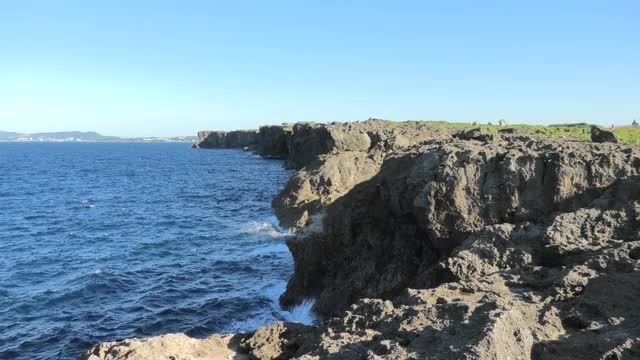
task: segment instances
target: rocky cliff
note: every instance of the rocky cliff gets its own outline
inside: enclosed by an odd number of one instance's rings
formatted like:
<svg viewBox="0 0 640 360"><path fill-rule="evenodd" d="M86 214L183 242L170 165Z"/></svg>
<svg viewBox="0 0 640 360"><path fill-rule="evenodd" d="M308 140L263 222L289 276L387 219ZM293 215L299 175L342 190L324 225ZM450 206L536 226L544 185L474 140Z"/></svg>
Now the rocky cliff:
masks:
<svg viewBox="0 0 640 360"><path fill-rule="evenodd" d="M193 147L198 148L214 149L219 148L237 148L255 151L263 156L271 158L287 158L288 152L288 144L292 131L290 127L274 125L260 127L259 130L245 130L225 132L223 131L202 131L198 132L198 138Z"/></svg>
<svg viewBox="0 0 640 360"><path fill-rule="evenodd" d="M295 260L295 272L281 301L285 307L309 297L316 299L316 310L330 320L315 339L302 342L301 349L316 340L318 347L310 353L321 358L371 357L375 355L387 358L515 359L630 358L640 356L640 330L636 321L640 310L633 299L640 294L640 151L636 147L575 142L557 142L526 137L489 134L474 130L459 133L455 138L436 137L421 144L386 152L375 174L346 191L338 188L335 195L325 184L341 183L344 174L359 167L359 155L345 152L324 156L321 164L311 164L298 173L278 199L287 199L281 212L295 216L310 203L326 204L308 211L298 236L287 241ZM381 154L367 154L370 160Z"/></svg>
<svg viewBox="0 0 640 360"><path fill-rule="evenodd" d="M255 147L258 143L258 132L251 130L241 130L237 131L232 131L228 132L220 131L202 131L198 132L197 143L192 147L199 148L236 148Z"/></svg>
<svg viewBox="0 0 640 360"><path fill-rule="evenodd" d="M506 138L487 142L443 139L431 141L421 146L388 154L376 175L331 202L337 196L327 191L315 197L299 189L314 188L293 178L293 187L280 197L294 195L291 204L298 204L301 193L305 198L321 198L314 201L330 203L319 211L308 214L307 218L316 218L315 231L304 231L288 243L296 263L296 270L282 303L289 305L302 297L318 297L317 306L321 313L331 314L362 297L392 297L407 287L432 287L451 278L449 272L443 272L435 265L471 235L497 224L549 223L557 212L571 212L587 207L618 181L638 174L640 163L637 152L634 148L574 143L557 143L531 139ZM359 158L353 155L348 162L341 153L328 159L318 172L329 171L325 167L334 167L335 160L342 168L332 173L338 184L347 169L358 169ZM297 212L295 206L285 211Z"/></svg>
<svg viewBox="0 0 640 360"><path fill-rule="evenodd" d="M499 134L476 130L453 132L413 123L392 124L375 120L355 124L295 125L288 139L288 166L299 170L273 204L280 221L299 230L287 243L294 257L294 273L280 301L285 307L313 297L317 313L324 319L314 326L286 323L275 323L234 337L236 347L227 347L239 355L257 359L640 359L640 174L640 148L632 146L548 140L504 132ZM111 356L123 343L102 344L87 354L99 359L129 358Z"/></svg>
<svg viewBox="0 0 640 360"><path fill-rule="evenodd" d="M308 223L310 214L319 214L334 201L344 195L358 184L373 177L379 170L385 155L414 144L418 144L434 138L450 138L449 132L418 122L391 123L386 121L373 119L365 122L320 124L321 125L295 124L289 143L289 154L285 167L299 170L289 182L286 187L273 202L274 209L282 225L286 227L302 228Z"/></svg>
<svg viewBox="0 0 640 360"><path fill-rule="evenodd" d="M285 126L269 125L271 126L261 126L258 132L258 151L261 155L272 158L286 159L289 152L288 143L292 133L292 128Z"/></svg>

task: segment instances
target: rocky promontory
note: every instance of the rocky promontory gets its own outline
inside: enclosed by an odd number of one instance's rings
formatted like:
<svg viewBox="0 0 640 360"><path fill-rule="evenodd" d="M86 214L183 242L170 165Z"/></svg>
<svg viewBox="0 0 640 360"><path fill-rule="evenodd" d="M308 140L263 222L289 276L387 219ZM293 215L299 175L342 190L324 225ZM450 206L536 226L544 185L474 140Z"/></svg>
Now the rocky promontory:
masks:
<svg viewBox="0 0 640 360"><path fill-rule="evenodd" d="M638 146L536 137L530 130L498 131L442 128L419 122L391 123L379 119L356 123L298 124L279 134L286 142L286 167L298 170L272 204L282 224L297 230L286 242L294 258L294 272L280 301L286 308L311 297L320 320L312 326L293 323L274 323L223 342L220 337L198 340L155 338L138 341L133 349L129 341L101 344L87 353L86 359L128 359L131 354L151 352L158 358L216 358L209 352L193 350L221 346L229 358L276 359L640 359L640 150ZM191 350L149 350L170 341L185 342Z"/></svg>
<svg viewBox="0 0 640 360"><path fill-rule="evenodd" d="M242 148L249 147L254 148L258 143L258 132L251 130L240 130L238 131L232 131L228 132L222 131L202 131L198 132L197 140L193 147L196 148Z"/></svg>
<svg viewBox="0 0 640 360"><path fill-rule="evenodd" d="M206 149L241 149L254 151L266 157L283 159L287 157L289 148L288 144L292 131L289 126L269 125L260 127L258 130L243 130L224 132L226 131L202 131L198 132L197 142L192 147Z"/></svg>

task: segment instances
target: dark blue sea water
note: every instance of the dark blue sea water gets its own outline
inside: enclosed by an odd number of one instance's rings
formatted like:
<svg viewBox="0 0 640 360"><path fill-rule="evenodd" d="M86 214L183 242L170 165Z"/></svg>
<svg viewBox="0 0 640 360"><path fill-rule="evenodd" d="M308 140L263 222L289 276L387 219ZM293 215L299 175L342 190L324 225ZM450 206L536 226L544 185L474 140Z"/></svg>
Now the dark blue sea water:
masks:
<svg viewBox="0 0 640 360"><path fill-rule="evenodd" d="M234 150L192 150L188 144L100 143L0 143L0 359L61 359L74 358L98 342L179 332L200 338L214 333L248 330L275 320L309 320L305 306L290 313L280 309L277 300L292 270L292 261L283 240L286 234L276 226L270 202L291 175L281 168L283 163Z"/></svg>

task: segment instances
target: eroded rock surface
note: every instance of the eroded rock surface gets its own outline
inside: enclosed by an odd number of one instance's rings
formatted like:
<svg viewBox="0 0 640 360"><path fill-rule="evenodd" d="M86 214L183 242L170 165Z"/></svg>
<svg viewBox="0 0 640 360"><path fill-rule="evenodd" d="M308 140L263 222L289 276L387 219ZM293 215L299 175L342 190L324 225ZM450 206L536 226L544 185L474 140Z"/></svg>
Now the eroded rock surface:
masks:
<svg viewBox="0 0 640 360"><path fill-rule="evenodd" d="M362 122L321 124L317 125L295 124L289 143L289 156L286 163L287 167L299 170L289 182L284 190L273 202L273 206L282 225L286 227L301 228L308 224L312 215L322 216L321 212L337 199L341 197L360 183L365 181L377 174L386 155L404 148L425 142L435 138L451 138L449 133L419 122L390 123L383 120L370 120Z"/></svg>
<svg viewBox="0 0 640 360"><path fill-rule="evenodd" d="M253 130L241 130L237 131L232 131L228 132L222 131L202 131L198 132L198 137L197 142L192 146L196 148L243 148L247 147L254 148L258 143L258 132Z"/></svg>
<svg viewBox="0 0 640 360"><path fill-rule="evenodd" d="M322 210L323 231L306 232L288 241L295 263L295 273L282 300L285 305L293 304L305 297L318 297L317 306L321 313L329 314L361 297L391 297L407 287L431 287L448 280L448 274L433 267L438 260L448 255L469 236L483 231L486 226L498 224L548 223L555 213L574 212L582 208L592 208L601 202L604 192L622 179L638 175L640 161L637 150L632 148L581 143L557 143L530 139L508 138L490 142L450 140L435 140L422 146L388 155L375 176L359 184ZM627 201L628 195L623 192L617 201ZM297 187L286 195L296 194Z"/></svg>
<svg viewBox="0 0 640 360"><path fill-rule="evenodd" d="M312 232L303 228L297 236L287 241L295 260L295 272L281 301L288 306L308 297L316 298L316 310L331 321L319 331L338 333L335 358L347 358L343 351L358 353L352 358L402 358L501 359L638 358L640 331L636 318L640 313L634 299L640 280L640 154L636 147L572 142L555 142L505 134L488 136L472 129L456 139L439 138L414 147L386 153L377 173L318 210L321 227L316 223ZM368 302L384 301L386 309L406 309L408 292L431 305L393 315L386 310L380 315L387 326L401 322L425 325L406 329L405 338L397 332L384 332L377 325L347 326L344 322ZM446 313L428 314L451 303L461 305L465 313L454 320ZM310 188L307 184L286 189L284 195L298 200L297 189ZM363 324L377 316L367 309L361 317ZM312 355L324 358L331 354L316 351ZM300 198L314 198L312 190ZM621 309L625 316L610 309ZM484 309L474 315L473 309Z"/></svg>
<svg viewBox="0 0 640 360"><path fill-rule="evenodd" d="M147 360L151 359L158 360L194 360L198 359L217 360L249 360L249 355L237 353L239 337L230 335L225 336L214 335L206 339L195 339L183 334L170 334L146 339L129 339L121 341L100 344L81 356L79 360Z"/></svg>
<svg viewBox="0 0 640 360"><path fill-rule="evenodd" d="M199 131L197 142L192 146L195 148L206 148L210 149L225 148L236 148L254 151L266 157L283 159L287 157L289 140L292 131L290 127L278 125L261 126L259 130L242 130L225 132L225 131Z"/></svg>
<svg viewBox="0 0 640 360"><path fill-rule="evenodd" d="M258 153L267 157L285 159L288 155L288 144L292 131L290 127L275 125L261 126L258 132Z"/></svg>

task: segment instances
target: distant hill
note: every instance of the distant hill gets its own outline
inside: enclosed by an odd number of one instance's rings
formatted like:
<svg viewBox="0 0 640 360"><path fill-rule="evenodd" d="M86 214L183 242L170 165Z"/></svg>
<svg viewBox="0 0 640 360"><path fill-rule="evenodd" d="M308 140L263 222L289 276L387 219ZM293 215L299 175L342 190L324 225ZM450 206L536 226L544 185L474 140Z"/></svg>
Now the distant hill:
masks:
<svg viewBox="0 0 640 360"><path fill-rule="evenodd" d="M22 135L22 134L14 132L10 132L0 131L0 141L12 141L16 139L18 137Z"/></svg>
<svg viewBox="0 0 640 360"><path fill-rule="evenodd" d="M12 132L0 131L0 141L35 142L45 141L60 142L148 142L190 142L195 141L196 137L192 136L160 137L128 138L124 138L115 136L105 136L95 132L70 131L56 132L43 132L27 134Z"/></svg>
<svg viewBox="0 0 640 360"><path fill-rule="evenodd" d="M29 134L28 137L47 139L55 139L59 140L70 139L76 139L80 141L118 141L122 139L120 137L112 136L105 136L95 132L68 131L63 132L44 132Z"/></svg>

